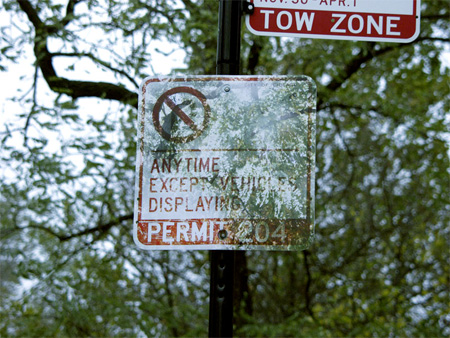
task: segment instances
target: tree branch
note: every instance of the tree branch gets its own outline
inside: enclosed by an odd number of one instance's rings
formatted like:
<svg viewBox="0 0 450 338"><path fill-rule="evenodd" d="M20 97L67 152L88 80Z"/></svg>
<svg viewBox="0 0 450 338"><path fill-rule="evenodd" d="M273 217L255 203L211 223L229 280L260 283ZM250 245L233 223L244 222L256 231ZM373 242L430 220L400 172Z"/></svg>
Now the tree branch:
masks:
<svg viewBox="0 0 450 338"><path fill-rule="evenodd" d="M64 18L62 19L62 23L64 27L68 25L73 18L74 16L74 11L75 5L84 0L69 0L66 9L66 14Z"/></svg>
<svg viewBox="0 0 450 338"><path fill-rule="evenodd" d="M74 238L84 236L89 234L98 233L104 233L108 231L113 227L125 221L133 219L133 214L129 214L127 215L121 216L116 219L116 220L103 224L101 224L95 227L86 229L69 235L62 236L58 236L59 240L62 242L70 240Z"/></svg>
<svg viewBox="0 0 450 338"><path fill-rule="evenodd" d="M308 257L311 253L307 250L302 251L304 260L304 266L306 273L307 280L304 291L305 301L306 310L313 320L315 320L315 316L313 310L312 312L311 303L310 292L310 288L312 281L312 277L309 264Z"/></svg>
<svg viewBox="0 0 450 338"><path fill-rule="evenodd" d="M65 242L70 240L74 238L80 237L91 234L96 234L100 235L107 232L113 227L125 221L133 219L133 214L126 215L120 216L116 219L107 223L97 225L97 226L79 231L68 235L63 235L60 233L55 231L51 228L36 224L30 224L26 226L17 226L11 229L5 229L2 233L2 238L15 232L30 229L34 229L38 230L43 231L56 238L61 242Z"/></svg>
<svg viewBox="0 0 450 338"><path fill-rule="evenodd" d="M58 76L53 65L53 55L49 52L47 44L47 38L49 34L49 26L45 26L40 19L37 12L32 6L28 0L18 0L19 6L26 14L35 29L35 41L34 52L36 57L36 61L41 70L44 77L49 86L54 92L66 94L74 99L82 97L95 97L113 100L137 107L138 99L136 93L129 90L122 86L104 82L77 81L71 80ZM74 5L77 1L71 1ZM70 12L70 8L67 10Z"/></svg>
<svg viewBox="0 0 450 338"><path fill-rule="evenodd" d="M71 22L74 17L74 11L75 5L84 0L69 0L66 7L66 13L65 17L61 19L61 21L54 25L49 25L44 27L46 28L48 34L54 34L58 33L61 29L65 27Z"/></svg>
<svg viewBox="0 0 450 338"><path fill-rule="evenodd" d="M376 50L372 48L368 50L361 49L360 53L347 64L344 70L340 75L333 78L330 82L326 87L327 90L333 92L337 90L354 74L360 70L362 65L372 60L373 59L393 50L402 48L425 41L438 41L449 42L448 39L439 38L424 36L426 37L419 37L415 40L411 42L397 45L393 44L380 49ZM317 106L318 110L322 109L325 102L322 95L318 95L318 99Z"/></svg>
<svg viewBox="0 0 450 338"><path fill-rule="evenodd" d="M56 57L60 56L65 57L86 57L110 70L120 74L125 77L131 82L138 88L139 84L127 73L126 72L111 66L111 65L104 61L98 58L91 53L65 53L59 52L57 53L51 53L52 57Z"/></svg>
<svg viewBox="0 0 450 338"><path fill-rule="evenodd" d="M32 105L30 113L28 114L24 128L24 133L23 131L24 137L24 146L28 148L28 130L31 120L35 114L37 110L37 86L38 72L38 68L36 64L35 66L35 70L33 82L33 88L32 86L33 92L32 97L33 105Z"/></svg>
<svg viewBox="0 0 450 338"><path fill-rule="evenodd" d="M437 14L435 15L423 15L422 14L421 19L430 20L439 20L441 19L448 20L449 18L448 14L444 14L440 15L441 14Z"/></svg>
<svg viewBox="0 0 450 338"><path fill-rule="evenodd" d="M44 26L42 21L40 19L37 12L32 6L28 0L17 0L18 3L23 12L27 15L28 18L35 28L36 30L40 29Z"/></svg>
<svg viewBox="0 0 450 338"><path fill-rule="evenodd" d="M259 41L255 39L250 49L248 56L248 60L247 69L248 73L252 75L256 74L256 67L258 66L260 59L260 55L263 48L263 47L259 42Z"/></svg>

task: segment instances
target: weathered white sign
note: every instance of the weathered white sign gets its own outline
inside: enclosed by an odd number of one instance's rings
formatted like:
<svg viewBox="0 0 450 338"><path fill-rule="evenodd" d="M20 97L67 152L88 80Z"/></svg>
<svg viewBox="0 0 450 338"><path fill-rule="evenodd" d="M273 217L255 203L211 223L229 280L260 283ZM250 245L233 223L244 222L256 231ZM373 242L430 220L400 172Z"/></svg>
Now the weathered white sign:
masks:
<svg viewBox="0 0 450 338"><path fill-rule="evenodd" d="M420 0L252 0L255 9L253 15L246 15L246 25L251 32L258 35L279 36L289 36L310 38L374 41L397 42L411 42L418 36L420 28Z"/></svg>
<svg viewBox="0 0 450 338"><path fill-rule="evenodd" d="M134 238L138 246L145 249L272 249L298 250L308 246L313 235L314 217L315 119L315 84L307 77L294 77L202 76L185 78L148 78L141 84L139 115Z"/></svg>

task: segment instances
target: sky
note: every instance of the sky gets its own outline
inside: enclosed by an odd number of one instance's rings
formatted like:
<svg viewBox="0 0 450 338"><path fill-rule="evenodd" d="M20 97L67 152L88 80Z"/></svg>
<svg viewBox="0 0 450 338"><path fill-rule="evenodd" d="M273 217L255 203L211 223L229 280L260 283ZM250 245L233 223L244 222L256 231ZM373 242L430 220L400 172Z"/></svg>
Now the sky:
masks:
<svg viewBox="0 0 450 338"><path fill-rule="evenodd" d="M33 81L35 74L34 62L35 58L32 48L29 44L23 51L17 63L10 62L0 55L1 65L7 69L0 72L0 135L4 135L7 127L19 128L25 128L24 119L20 118L20 114L28 114L32 105L31 100L33 96ZM103 81L113 83L125 83L129 89L139 91L135 86L122 79L118 79L109 71L102 70L94 65L92 61L85 59L76 62L75 67L73 71L68 68L74 61L66 58L57 58L54 64L59 75L72 79L77 79L91 81ZM149 46L153 50L151 54L152 58L149 62L146 71L148 76L167 75L175 68L184 68L185 52L176 45L165 41L155 41ZM38 86L35 94L37 103L51 108L56 95L51 92L42 76L38 73ZM107 103L92 99L82 99L77 102L79 106L79 112L105 111L104 113L115 109L116 103ZM0 27L8 27L16 37L20 34L16 27L27 29L27 23L14 18L5 9L0 9ZM450 46L446 45L446 51L440 56L444 67L450 67ZM21 133L15 133L17 143L24 142L18 138ZM0 49L5 47L4 42L0 40ZM140 84L144 79L135 79L136 83ZM88 34L96 34L94 30ZM124 46L114 46L119 49ZM163 53L171 53L167 56ZM33 132L31 127L29 132Z"/></svg>

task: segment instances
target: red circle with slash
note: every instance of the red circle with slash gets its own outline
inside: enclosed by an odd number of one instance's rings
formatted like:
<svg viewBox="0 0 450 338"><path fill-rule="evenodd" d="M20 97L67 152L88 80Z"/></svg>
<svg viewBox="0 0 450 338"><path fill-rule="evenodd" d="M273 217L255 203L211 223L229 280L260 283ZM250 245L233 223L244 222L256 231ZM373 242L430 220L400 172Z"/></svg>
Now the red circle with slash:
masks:
<svg viewBox="0 0 450 338"><path fill-rule="evenodd" d="M164 139L177 143L184 143L189 142L199 137L206 128L208 124L210 116L210 108L206 101L207 101L206 97L199 91L193 88L181 86L181 87L172 88L161 95L155 103L152 116L154 126L156 130ZM178 105L174 103L170 96L178 93L185 93L190 94L197 98L201 103L204 109L204 119L202 125L198 126ZM160 122L160 112L164 103L194 132L187 136L181 137L173 136L164 130Z"/></svg>

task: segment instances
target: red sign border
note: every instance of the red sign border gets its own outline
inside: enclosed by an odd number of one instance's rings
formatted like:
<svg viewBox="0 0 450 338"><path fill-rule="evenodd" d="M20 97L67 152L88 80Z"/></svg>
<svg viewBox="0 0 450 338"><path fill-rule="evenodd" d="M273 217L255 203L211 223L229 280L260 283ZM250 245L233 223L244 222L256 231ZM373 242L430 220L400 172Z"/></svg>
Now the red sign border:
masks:
<svg viewBox="0 0 450 338"><path fill-rule="evenodd" d="M394 37L390 38L386 37L373 37L362 35L348 35L348 33L337 33L333 34L317 33L306 33L283 31L285 32L275 31L263 31L256 29L252 26L252 18L259 9L267 9L275 11L285 11L292 12L296 10L290 8L276 7L272 7L268 8L264 7L255 7L255 12L251 15L247 15L245 20L247 29L253 34L263 36L288 37L323 39L341 40L362 41L387 42L402 43L408 43L414 41L418 36L420 32L420 0L413 0L413 14L409 15L400 15L396 14L394 15L410 21L414 20L415 24L413 34L404 38L400 38ZM306 10L302 10L302 12L315 13L322 13L322 15L330 16L333 14L357 14L370 15L371 13L348 12L332 11ZM373 15L392 15L389 13L373 13ZM249 0L253 3L255 0Z"/></svg>
<svg viewBox="0 0 450 338"><path fill-rule="evenodd" d="M181 245L146 245L140 242L137 233L141 223L147 223L155 221L174 221L174 219L160 220L152 220L142 219L142 199L144 144L143 140L145 128L145 94L147 89L147 85L152 82L162 82L166 81L175 82L182 82L191 81L195 82L202 81L259 81L263 80L268 81L277 81L286 80L290 78L302 78L312 80L306 76L213 76L200 76L184 78L164 78L152 77L145 80L140 87L140 101L141 119L137 122L139 123L140 137L138 141L140 144L137 155L138 163L138 175L139 179L138 184L134 189L138 189L138 203L135 205L133 235L134 241L138 248L146 250L264 250L268 251L279 250L289 250L286 245L270 245L264 244L260 245L250 244L246 244L244 248L237 244L230 244L226 243L218 244L203 244ZM308 202L307 209L308 219L306 220L309 236L307 240L310 244L314 235L314 214L312 214L310 209L311 193L311 174L313 159L308 163L307 183L307 196ZM312 143L311 136L308 134L308 148L310 148ZM305 223L304 219L298 219L298 222ZM311 83L315 88L315 83ZM309 110L309 115L313 112ZM201 151L195 149L191 151ZM255 149L252 151L257 151L260 149ZM294 244L292 247L299 246ZM310 123L311 115L308 123ZM275 151L271 149L268 151Z"/></svg>

